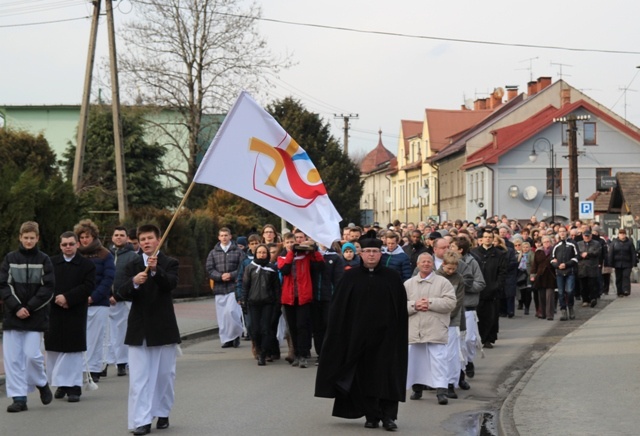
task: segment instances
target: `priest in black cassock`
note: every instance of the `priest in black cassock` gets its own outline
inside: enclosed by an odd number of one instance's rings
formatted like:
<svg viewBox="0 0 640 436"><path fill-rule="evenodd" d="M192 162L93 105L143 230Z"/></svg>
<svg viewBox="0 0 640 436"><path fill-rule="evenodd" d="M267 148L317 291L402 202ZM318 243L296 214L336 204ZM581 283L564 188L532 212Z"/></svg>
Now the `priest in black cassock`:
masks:
<svg viewBox="0 0 640 436"><path fill-rule="evenodd" d="M397 429L396 423L399 401L405 402L406 386L408 342L408 318L406 293L400 274L380 264L382 241L368 234L359 241L362 248L360 267L347 270L338 284L332 301L322 354L316 378L315 397L335 398L333 416L351 419L366 417L365 428L377 428L381 420L385 430L393 431Z"/></svg>

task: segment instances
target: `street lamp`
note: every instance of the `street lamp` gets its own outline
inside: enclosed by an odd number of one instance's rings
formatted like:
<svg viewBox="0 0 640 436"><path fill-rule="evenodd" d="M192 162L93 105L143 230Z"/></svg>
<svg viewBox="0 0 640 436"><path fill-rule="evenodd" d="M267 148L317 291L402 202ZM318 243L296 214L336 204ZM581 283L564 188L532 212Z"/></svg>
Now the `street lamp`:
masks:
<svg viewBox="0 0 640 436"><path fill-rule="evenodd" d="M551 184L552 206L552 210L551 223L555 222L555 181L556 170L555 165L556 164L555 160L554 145L547 139L542 137L535 140L532 146L532 151L529 157L530 162L534 163L537 159L538 155L536 152L536 145L540 142L546 143L549 148L551 172Z"/></svg>

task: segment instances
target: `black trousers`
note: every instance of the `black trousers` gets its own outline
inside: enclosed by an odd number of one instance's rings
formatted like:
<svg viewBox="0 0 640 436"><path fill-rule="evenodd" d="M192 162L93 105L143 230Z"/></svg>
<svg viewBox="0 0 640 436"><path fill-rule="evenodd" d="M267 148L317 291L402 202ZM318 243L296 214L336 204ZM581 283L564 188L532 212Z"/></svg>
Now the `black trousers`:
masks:
<svg viewBox="0 0 640 436"><path fill-rule="evenodd" d="M288 324L291 337L294 345L295 353L297 357L310 358L311 340L311 303L301 305L284 305L286 320Z"/></svg>
<svg viewBox="0 0 640 436"><path fill-rule="evenodd" d="M316 354L320 357L325 332L327 328L328 318L330 305L330 301L314 301L311 305L311 314L313 329L313 343Z"/></svg>
<svg viewBox="0 0 640 436"><path fill-rule="evenodd" d="M598 281L598 277L582 277L579 279L580 283L580 288L582 296L582 301L587 303L594 299L597 299L599 296Z"/></svg>
<svg viewBox="0 0 640 436"><path fill-rule="evenodd" d="M617 295L630 295L630 288L631 284L630 280L630 276L632 268L615 268L615 277L616 281Z"/></svg>
<svg viewBox="0 0 640 436"><path fill-rule="evenodd" d="M476 309L478 317L478 327L481 340L483 344L489 340L491 334L497 317L497 300L480 300Z"/></svg>
<svg viewBox="0 0 640 436"><path fill-rule="evenodd" d="M273 348L272 342L271 325L273 314L274 304L265 304L263 305L249 305L248 310L252 321L250 326L251 330L251 337L255 342L257 350L262 356L266 356L267 352Z"/></svg>

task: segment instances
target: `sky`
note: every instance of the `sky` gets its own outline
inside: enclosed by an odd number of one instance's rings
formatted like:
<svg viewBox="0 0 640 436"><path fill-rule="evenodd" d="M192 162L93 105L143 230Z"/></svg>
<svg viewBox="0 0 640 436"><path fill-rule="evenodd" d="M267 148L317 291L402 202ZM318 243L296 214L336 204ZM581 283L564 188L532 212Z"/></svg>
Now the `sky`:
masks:
<svg viewBox="0 0 640 436"><path fill-rule="evenodd" d="M331 127L332 134L342 143L343 125L341 114L358 114L350 122L349 150L352 155L364 154L376 147L381 129L383 145L396 154L401 119L422 120L425 108L458 109L467 101L487 97L495 88L516 85L523 93L529 80L548 75L554 82L561 78L636 125L640 126L640 28L637 24L640 8L638 1L566 1L460 0L447 2L427 0L325 0L321 2L272 0L258 0L264 20L259 21L258 28L274 55L291 54L296 65L282 72L272 88L265 90L266 102L291 96L301 101L308 110L318 113ZM0 104L79 104L82 92L90 25L91 4L83 0L0 0ZM116 1L116 30L135 15L135 1ZM97 65L104 63L107 53L106 20L100 22ZM565 49L543 48L539 46L551 46Z"/></svg>

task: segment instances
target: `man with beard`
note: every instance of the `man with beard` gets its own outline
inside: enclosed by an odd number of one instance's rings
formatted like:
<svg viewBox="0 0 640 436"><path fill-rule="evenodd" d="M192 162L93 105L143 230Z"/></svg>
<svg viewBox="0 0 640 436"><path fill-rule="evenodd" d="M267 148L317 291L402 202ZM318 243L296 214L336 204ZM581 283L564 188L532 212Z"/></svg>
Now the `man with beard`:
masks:
<svg viewBox="0 0 640 436"><path fill-rule="evenodd" d="M478 263L482 272L486 286L480 293L480 297L477 308L478 324L479 333L483 344L487 348L493 348L493 344L497 338L490 336L496 316L497 302L504 290L506 271L506 257L504 252L493 246L493 240L494 236L491 229L485 228L482 233L481 245L470 251Z"/></svg>
<svg viewBox="0 0 640 436"><path fill-rule="evenodd" d="M389 431L397 430L396 422L399 401L404 401L407 370L408 330L407 296L399 274L380 263L382 241L368 235L366 239L361 239L362 255L361 265L346 271L336 290L330 309L329 320L316 380L315 397L335 398L333 416L351 419L366 417L365 428L377 428L381 419L384 428Z"/></svg>

